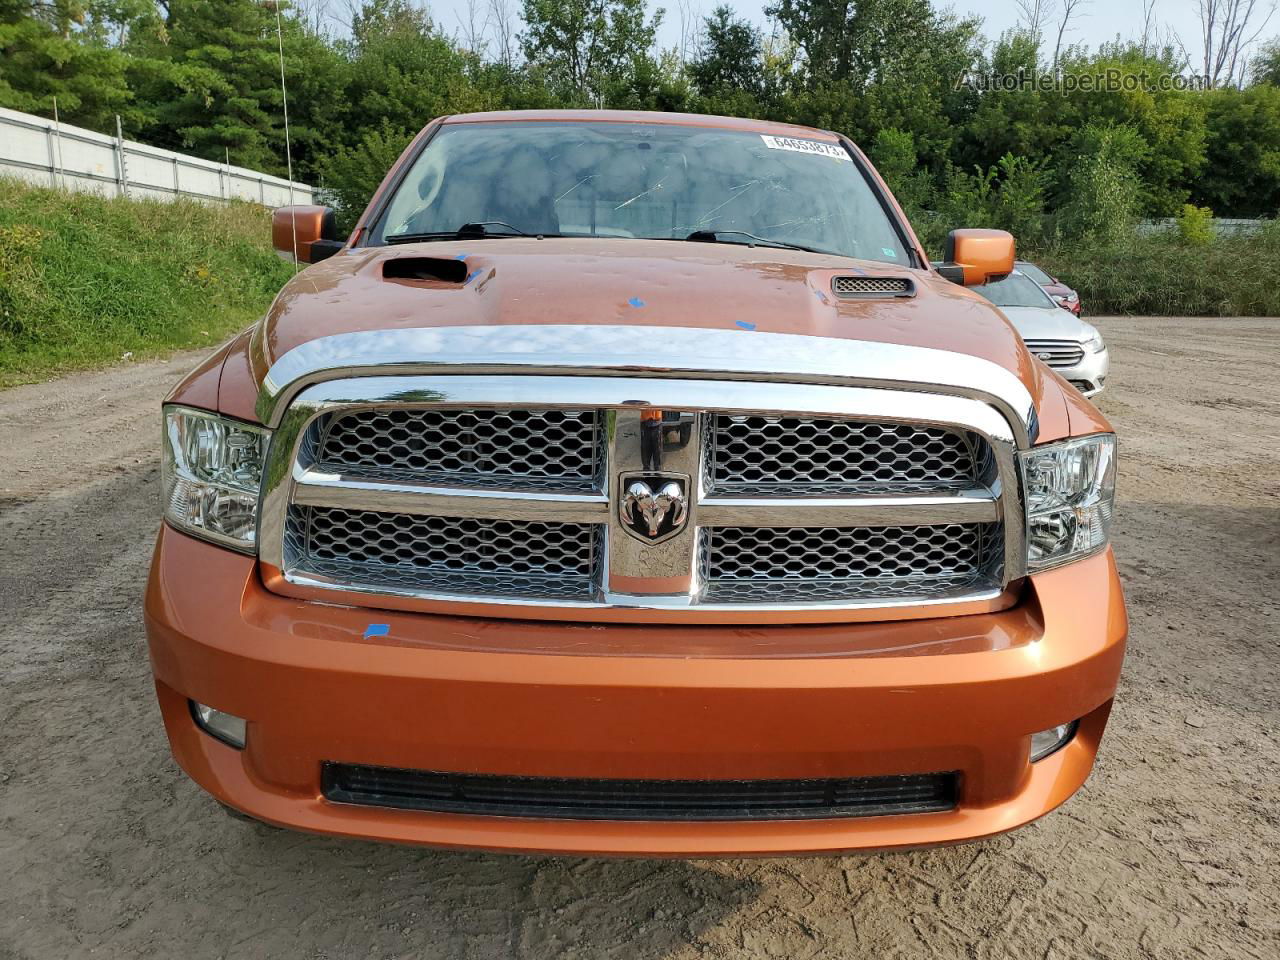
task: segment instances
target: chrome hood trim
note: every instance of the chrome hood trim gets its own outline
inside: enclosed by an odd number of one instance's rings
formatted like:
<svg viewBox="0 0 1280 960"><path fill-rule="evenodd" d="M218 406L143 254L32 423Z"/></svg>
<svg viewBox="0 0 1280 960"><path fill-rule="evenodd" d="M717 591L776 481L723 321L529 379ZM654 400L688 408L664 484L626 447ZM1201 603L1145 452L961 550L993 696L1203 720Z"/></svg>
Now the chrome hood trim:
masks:
<svg viewBox="0 0 1280 960"><path fill-rule="evenodd" d="M367 375L511 374L667 376L876 387L947 394L981 400L998 408L1014 430L1019 447L1035 443L1038 421L1032 394L1017 376L998 364L971 355L923 347L871 341L749 331L675 327L551 324L420 328L355 332L319 338L302 344L281 356L270 368L261 385L256 410L262 423L276 428L290 402L304 388L323 381Z"/></svg>

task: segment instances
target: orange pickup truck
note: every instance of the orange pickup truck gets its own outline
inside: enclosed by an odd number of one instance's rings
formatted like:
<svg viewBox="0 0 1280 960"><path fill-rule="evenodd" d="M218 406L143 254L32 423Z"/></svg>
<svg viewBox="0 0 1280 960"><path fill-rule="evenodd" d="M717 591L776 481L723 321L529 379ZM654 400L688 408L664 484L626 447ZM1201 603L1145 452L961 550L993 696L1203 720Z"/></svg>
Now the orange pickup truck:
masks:
<svg viewBox="0 0 1280 960"><path fill-rule="evenodd" d="M1015 828L1056 808L1084 783L1098 751L1120 671L1128 623L1109 540L1115 476L1115 435L1094 406L1030 354L999 310L966 288L1013 270L1014 240L1001 231L955 230L944 262L933 267L886 186L848 138L825 131L723 117L603 112L494 113L448 117L429 124L402 155L345 242L325 207L276 210L274 244L303 265L263 318L192 372L163 404L163 518L144 604L158 699L173 752L185 772L233 813L303 831L449 847L628 855L718 856L897 848L971 840Z"/></svg>

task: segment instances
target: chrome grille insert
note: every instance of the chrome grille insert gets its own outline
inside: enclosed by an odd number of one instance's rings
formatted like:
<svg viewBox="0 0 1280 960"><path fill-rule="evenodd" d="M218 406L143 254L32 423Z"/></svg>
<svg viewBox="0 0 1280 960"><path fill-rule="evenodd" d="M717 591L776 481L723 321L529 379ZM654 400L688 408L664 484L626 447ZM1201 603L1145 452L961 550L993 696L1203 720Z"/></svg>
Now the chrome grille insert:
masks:
<svg viewBox="0 0 1280 960"><path fill-rule="evenodd" d="M446 594L589 600L593 591L593 573L597 558L598 526L593 524L524 522L416 515L295 505L290 511L285 543L292 568L300 573L337 581L358 588L427 588Z"/></svg>
<svg viewBox="0 0 1280 960"><path fill-rule="evenodd" d="M1028 339L1023 341L1030 352L1051 367L1071 367L1080 363L1084 356L1084 349L1079 342L1067 340Z"/></svg>
<svg viewBox="0 0 1280 960"><path fill-rule="evenodd" d="M708 479L711 494L778 496L963 490L982 482L990 464L986 442L967 432L915 425L822 418L716 414L707 450L711 460Z"/></svg>
<svg viewBox="0 0 1280 960"><path fill-rule="evenodd" d="M826 602L872 598L917 600L999 585L1002 543L999 524L946 524L938 525L839 528L825 527L716 527L703 530L704 565L708 596L714 602Z"/></svg>
<svg viewBox="0 0 1280 960"><path fill-rule="evenodd" d="M562 490L592 490L598 485L600 447L597 411L520 409L388 409L382 408L329 415L316 425L314 461L316 468L370 479L403 480L440 484L550 488Z"/></svg>
<svg viewBox="0 0 1280 960"><path fill-rule="evenodd" d="M910 279L898 277L879 277L837 276L832 279L831 286L834 295L843 298L881 297L909 297L914 295L914 284Z"/></svg>

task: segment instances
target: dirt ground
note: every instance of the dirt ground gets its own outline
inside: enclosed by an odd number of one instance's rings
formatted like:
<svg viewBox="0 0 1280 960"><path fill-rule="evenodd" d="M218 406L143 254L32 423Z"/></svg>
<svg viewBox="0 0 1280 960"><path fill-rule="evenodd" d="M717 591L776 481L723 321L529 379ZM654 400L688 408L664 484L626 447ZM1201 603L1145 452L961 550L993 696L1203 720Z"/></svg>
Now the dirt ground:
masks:
<svg viewBox="0 0 1280 960"><path fill-rule="evenodd" d="M1099 766L1085 788L1064 808L1033 826L989 842L928 852L824 859L676 862L614 861L447 853L331 840L262 828L225 818L170 760L150 682L139 602L157 515L158 400L193 358L129 366L0 394L0 959L84 957L576 957L779 957L1276 958L1280 956L1280 452L1280 320L1100 320L1112 348L1114 377L1100 404L1120 433L1122 462L1115 544L1134 620L1130 652Z"/></svg>

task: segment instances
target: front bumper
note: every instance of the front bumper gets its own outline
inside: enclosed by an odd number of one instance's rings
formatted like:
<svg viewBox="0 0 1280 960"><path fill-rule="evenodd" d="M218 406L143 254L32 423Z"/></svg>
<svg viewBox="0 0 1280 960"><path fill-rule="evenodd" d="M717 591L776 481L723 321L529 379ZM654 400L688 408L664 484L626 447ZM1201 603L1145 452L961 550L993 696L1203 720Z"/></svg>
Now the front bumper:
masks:
<svg viewBox="0 0 1280 960"><path fill-rule="evenodd" d="M1092 397L1098 394L1104 389L1109 370L1109 352L1105 347L1101 352L1093 353L1086 349L1084 357L1078 364L1068 367L1053 367L1054 372L1066 379L1086 397Z"/></svg>
<svg viewBox="0 0 1280 960"><path fill-rule="evenodd" d="M146 597L147 629L159 700L174 755L187 773L218 800L267 822L312 832L448 847L589 854L707 856L832 852L952 843L1004 832L1047 813L1080 788L1094 761L1118 678L1127 629L1122 593L1110 552L1031 578L1021 603L1000 613L893 623L766 628L606 626L445 617L323 605L271 595L260 583L254 559L213 547L164 527L158 540ZM323 798L320 770L325 761L464 773L632 779L747 779L852 777L957 770L960 774L960 802L947 812L825 820L769 820L722 822L560 820L434 813L335 803ZM195 727L190 698L248 719L248 747L238 751ZM1069 745L1033 765L1028 763L1030 733L1078 718L1081 728ZM645 652L658 633L685 655ZM387 628L385 636L364 639L371 621Z"/></svg>

